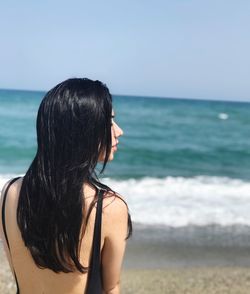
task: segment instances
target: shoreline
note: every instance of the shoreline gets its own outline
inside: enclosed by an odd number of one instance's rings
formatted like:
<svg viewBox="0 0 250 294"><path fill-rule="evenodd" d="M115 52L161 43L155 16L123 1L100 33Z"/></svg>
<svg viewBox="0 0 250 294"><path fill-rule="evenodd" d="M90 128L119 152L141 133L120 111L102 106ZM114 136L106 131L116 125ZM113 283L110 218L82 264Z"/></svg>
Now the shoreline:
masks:
<svg viewBox="0 0 250 294"><path fill-rule="evenodd" d="M204 227L193 226L176 228L160 226L147 226L138 224L134 224L134 233L128 241L124 263L124 269L153 269L203 267L250 267L250 227L244 226L234 226L230 227L214 226L213 225Z"/></svg>

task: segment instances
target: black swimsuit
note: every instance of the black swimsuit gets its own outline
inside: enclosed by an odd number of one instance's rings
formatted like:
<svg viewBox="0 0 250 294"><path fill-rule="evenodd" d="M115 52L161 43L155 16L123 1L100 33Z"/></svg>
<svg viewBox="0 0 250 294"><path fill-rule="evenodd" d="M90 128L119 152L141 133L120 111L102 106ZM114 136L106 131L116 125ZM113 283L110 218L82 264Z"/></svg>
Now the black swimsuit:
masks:
<svg viewBox="0 0 250 294"><path fill-rule="evenodd" d="M103 196L104 190L98 190L98 196L96 213L93 240L92 251L88 276L87 284L85 294L102 294L102 284L101 261L100 251L101 241L101 232L102 212L102 208ZM3 230L9 250L11 256L9 243L7 235L5 220L5 208L6 198L10 185L15 181L20 178L15 178L11 180L6 189L3 197L2 212L2 220ZM18 283L14 268L13 269L17 287L17 294L21 293L20 292Z"/></svg>

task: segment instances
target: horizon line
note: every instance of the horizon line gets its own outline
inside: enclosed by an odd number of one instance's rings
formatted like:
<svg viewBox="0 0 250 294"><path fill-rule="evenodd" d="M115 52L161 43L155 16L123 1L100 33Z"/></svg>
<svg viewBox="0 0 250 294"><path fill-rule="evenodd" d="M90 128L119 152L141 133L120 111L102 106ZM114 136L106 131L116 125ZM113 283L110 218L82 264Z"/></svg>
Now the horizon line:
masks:
<svg viewBox="0 0 250 294"><path fill-rule="evenodd" d="M168 96L170 97L164 96L160 96L133 94L112 94L112 96L131 97L140 98L144 98L163 99L182 100L202 101L206 101L223 102L229 102L250 103L250 99L248 100L241 99L239 100L233 100L228 98L224 99L220 98L204 98L198 97L200 98L188 97L174 97ZM49 91L47 90L40 90L24 89L20 89L14 88L16 89L6 88L0 88L0 92L1 90L6 91L11 91L30 92L45 93Z"/></svg>

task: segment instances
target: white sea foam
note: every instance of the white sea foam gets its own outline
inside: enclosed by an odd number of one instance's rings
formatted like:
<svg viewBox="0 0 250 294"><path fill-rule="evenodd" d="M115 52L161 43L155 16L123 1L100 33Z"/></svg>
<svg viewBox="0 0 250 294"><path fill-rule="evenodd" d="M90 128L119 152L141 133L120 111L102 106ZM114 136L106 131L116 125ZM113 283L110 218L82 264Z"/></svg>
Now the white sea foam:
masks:
<svg viewBox="0 0 250 294"><path fill-rule="evenodd" d="M145 178L138 180L133 179L123 180L116 180L107 178L103 181L116 191L123 195L129 206L133 221L148 224L159 224L177 227L189 225L203 225L216 224L224 226L228 226L237 224L244 225L250 225L250 182L246 182L241 180L218 177L199 176L194 178L172 177L167 177L163 179L153 178ZM15 175L0 175L0 190L6 181Z"/></svg>
<svg viewBox="0 0 250 294"><path fill-rule="evenodd" d="M169 177L164 179L148 178L137 180L115 181L117 180L106 179L106 183L118 192L124 195L129 205L133 220L139 222L149 224L161 224L176 227L191 225L202 225L217 224L227 226L237 224L250 225L250 182L246 182L239 180L226 178L201 176L193 178Z"/></svg>
<svg viewBox="0 0 250 294"><path fill-rule="evenodd" d="M219 113L218 116L219 119L223 120L227 120L229 117L230 116L226 113Z"/></svg>

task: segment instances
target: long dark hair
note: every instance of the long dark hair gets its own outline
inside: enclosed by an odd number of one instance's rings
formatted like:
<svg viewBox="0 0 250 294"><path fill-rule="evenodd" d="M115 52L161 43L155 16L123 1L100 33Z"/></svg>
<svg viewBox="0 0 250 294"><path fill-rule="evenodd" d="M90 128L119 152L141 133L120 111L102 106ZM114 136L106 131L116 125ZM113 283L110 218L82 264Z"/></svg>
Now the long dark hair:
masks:
<svg viewBox="0 0 250 294"><path fill-rule="evenodd" d="M84 200L83 195L83 183L88 183L111 192L117 196L117 194L98 180L95 170L100 154L105 154L102 171L106 166L111 150L111 143L112 97L107 87L99 81L94 81L87 79L78 79L74 78L65 81L57 85L46 94L39 107L37 118L37 139L38 147L35 157L23 179L17 210L17 222L25 245L29 250L37 266L41 268L48 268L56 272L71 272L77 270L83 273L89 269L81 264L79 258L81 239L84 233L83 229L83 223L87 223L91 210L94 206L97 196L93 201L86 217L83 221ZM129 215L128 220L128 238L132 231L131 220Z"/></svg>

